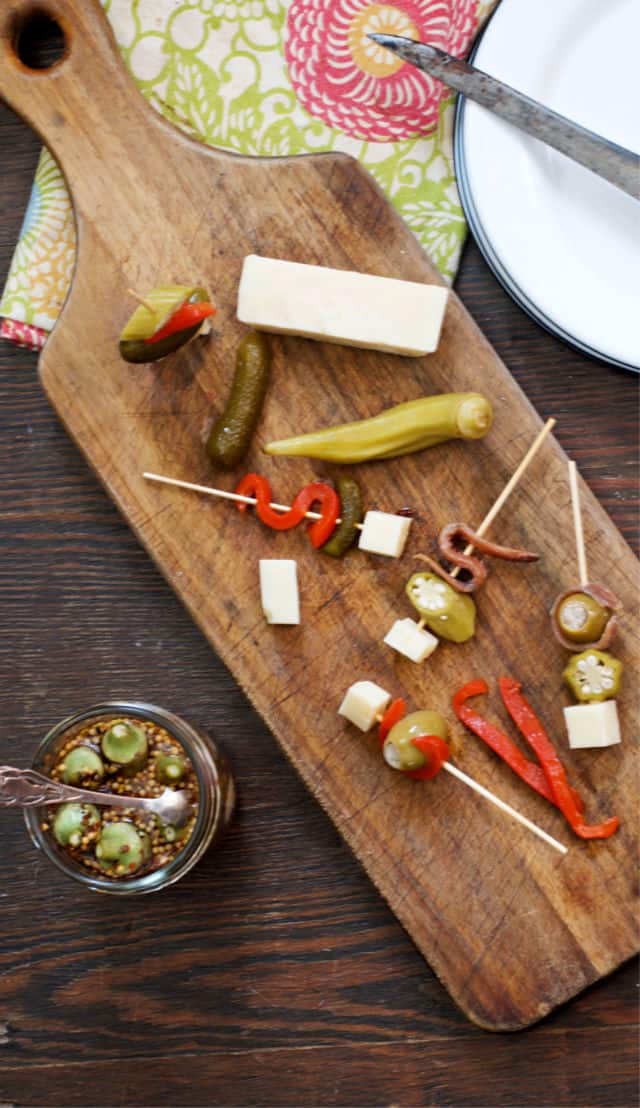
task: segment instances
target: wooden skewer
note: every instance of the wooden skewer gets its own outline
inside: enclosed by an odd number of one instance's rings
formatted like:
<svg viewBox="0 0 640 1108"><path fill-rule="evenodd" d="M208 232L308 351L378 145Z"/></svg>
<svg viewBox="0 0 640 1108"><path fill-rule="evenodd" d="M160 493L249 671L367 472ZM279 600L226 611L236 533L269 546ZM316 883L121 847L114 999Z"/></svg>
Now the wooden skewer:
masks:
<svg viewBox="0 0 640 1108"><path fill-rule="evenodd" d="M575 461L569 459L569 481L571 494L573 517L580 584L583 589L588 582L586 555L577 479L577 469Z"/></svg>
<svg viewBox="0 0 640 1108"><path fill-rule="evenodd" d="M127 292L128 294L142 305L150 312L155 315L155 310L153 306L150 301L139 294L134 290L128 287Z"/></svg>
<svg viewBox="0 0 640 1108"><path fill-rule="evenodd" d="M556 424L555 418L550 418L539 432L531 446L523 458L491 508L475 532L480 536L484 535L499 512L515 487L518 483L546 437ZM455 577L459 574L461 567L457 565L451 572L451 576ZM472 543L465 548L465 555L471 554L474 548Z"/></svg>
<svg viewBox="0 0 640 1108"><path fill-rule="evenodd" d="M511 806L448 761L444 761L441 768L446 770L469 787L531 831L562 854L566 854L569 849ZM382 722L383 713L375 717L377 722Z"/></svg>
<svg viewBox="0 0 640 1108"><path fill-rule="evenodd" d="M168 477L145 471L142 476L147 479L211 495L219 498L255 506L257 502L255 498L215 488ZM290 506L271 502L269 506L276 511L286 512L290 510ZM304 516L315 521L323 518L321 514L313 511L307 511ZM361 530L363 525L359 523L354 525ZM335 523L340 524L342 519L338 518Z"/></svg>

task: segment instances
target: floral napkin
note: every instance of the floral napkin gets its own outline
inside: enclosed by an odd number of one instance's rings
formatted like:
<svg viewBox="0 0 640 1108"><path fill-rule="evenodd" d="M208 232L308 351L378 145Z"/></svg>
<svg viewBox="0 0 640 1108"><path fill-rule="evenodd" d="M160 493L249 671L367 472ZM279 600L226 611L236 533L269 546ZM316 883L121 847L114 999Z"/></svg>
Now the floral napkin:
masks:
<svg viewBox="0 0 640 1108"><path fill-rule="evenodd" d="M102 0L123 56L142 93L158 111L182 129L213 146L256 156L276 156L334 150L357 157L379 184L446 279L454 278L466 229L456 187L452 157L453 95L440 83L399 60L367 38L369 32L387 32L426 41L462 57L498 0L396 0L392 3L373 3L369 0ZM1 335L37 349L42 346L62 307L73 271L75 246L73 217L62 175L47 150L43 150L24 222L0 304Z"/></svg>

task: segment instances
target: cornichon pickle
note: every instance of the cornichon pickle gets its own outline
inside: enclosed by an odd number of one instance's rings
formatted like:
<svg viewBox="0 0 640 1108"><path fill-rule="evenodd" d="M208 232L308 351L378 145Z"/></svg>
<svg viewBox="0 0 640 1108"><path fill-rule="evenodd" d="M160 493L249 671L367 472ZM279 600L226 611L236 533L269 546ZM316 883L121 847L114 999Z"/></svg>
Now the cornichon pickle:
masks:
<svg viewBox="0 0 640 1108"><path fill-rule="evenodd" d="M207 443L207 452L211 461L229 468L234 467L248 451L254 431L260 416L269 380L271 358L269 345L264 335L258 332L250 332L240 342L236 355L235 371L229 396L224 410L212 427Z"/></svg>
<svg viewBox="0 0 640 1108"><path fill-rule="evenodd" d="M598 702L613 698L619 693L621 683L623 664L607 652L591 649L573 656L563 673L563 677L579 702Z"/></svg>
<svg viewBox="0 0 640 1108"><path fill-rule="evenodd" d="M402 770L419 770L427 763L424 753L412 744L412 739L427 735L436 735L447 742L448 726L443 716L432 710L421 710L408 715L393 726L386 737L383 747L383 755L386 761L392 768Z"/></svg>
<svg viewBox="0 0 640 1108"><path fill-rule="evenodd" d="M412 575L407 584L406 593L428 628L435 634L444 639L461 643L471 638L474 634L476 609L474 602L470 595L456 592L450 585L435 574L422 572Z"/></svg>
<svg viewBox="0 0 640 1108"><path fill-rule="evenodd" d="M184 303L203 303L209 301L209 294L203 286L158 286L149 292L145 297L152 310L140 303L127 322L120 335L119 348L121 356L128 362L140 364L158 360L177 350L197 335L202 326L201 322L177 332L155 343L151 343L144 341L151 338Z"/></svg>
<svg viewBox="0 0 640 1108"><path fill-rule="evenodd" d="M603 632L611 613L593 597L584 592L577 591L564 598L558 606L556 613L556 618L560 629L564 636L577 643L587 643L597 641Z"/></svg>
<svg viewBox="0 0 640 1108"><path fill-rule="evenodd" d="M489 400L479 393L449 393L409 401L386 410L371 418L269 443L263 448L267 454L313 457L339 463L356 463L377 459L390 458L421 450L453 438L477 439L485 435L492 425L493 413Z"/></svg>
<svg viewBox="0 0 640 1108"><path fill-rule="evenodd" d="M337 481L337 489L341 505L340 514L341 520L328 541L320 548L322 552L333 557L342 557L353 544L358 536L358 529L357 524L361 522L363 515L362 499L360 489L356 481L348 477L340 477Z"/></svg>

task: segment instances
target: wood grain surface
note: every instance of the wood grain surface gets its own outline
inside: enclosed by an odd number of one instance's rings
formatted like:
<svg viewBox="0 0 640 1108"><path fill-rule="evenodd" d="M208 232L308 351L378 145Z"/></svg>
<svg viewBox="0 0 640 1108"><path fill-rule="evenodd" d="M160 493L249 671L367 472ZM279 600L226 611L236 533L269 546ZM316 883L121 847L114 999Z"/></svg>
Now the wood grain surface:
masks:
<svg viewBox="0 0 640 1108"><path fill-rule="evenodd" d="M4 749L15 761L56 717L103 695L142 693L169 704L229 739L244 802L224 851L210 858L170 898L169 919L151 904L120 907L76 894L66 899L34 856L14 815L2 818L9 846L2 888L12 892L2 903L4 943L0 999L0 1022L6 1022L0 1095L17 1103L317 1103L626 1104L633 1102L635 1062L631 965L527 1033L497 1039L473 1028L456 1012L286 762L223 668L182 612L57 425L33 375L35 358L5 346L2 409L4 559L2 589L6 625L2 644ZM621 529L634 541L637 501L636 380L585 361L542 333L502 295L471 248L466 257L458 289L543 416L560 415L558 434ZM2 136L12 158L2 166L2 244L5 270L20 218L34 161L35 141L5 112Z"/></svg>

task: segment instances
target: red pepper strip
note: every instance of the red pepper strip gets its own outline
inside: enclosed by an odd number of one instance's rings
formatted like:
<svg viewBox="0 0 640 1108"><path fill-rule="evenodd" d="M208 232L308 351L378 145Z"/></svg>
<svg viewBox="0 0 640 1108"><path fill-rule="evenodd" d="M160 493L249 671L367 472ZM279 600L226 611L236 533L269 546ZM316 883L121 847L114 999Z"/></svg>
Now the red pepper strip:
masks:
<svg viewBox="0 0 640 1108"><path fill-rule="evenodd" d="M511 678L499 678L499 687L504 704L514 722L535 752L542 766L557 805L577 835L583 839L608 838L616 831L619 825L619 820L616 816L596 825L585 824L574 791L568 783L565 771L554 747L532 708L521 693L521 683Z"/></svg>
<svg viewBox="0 0 640 1108"><path fill-rule="evenodd" d="M292 510L301 511L303 515L310 510L312 505L317 504L322 518L311 523L306 530L314 548L319 548L328 540L335 529L340 510L340 499L334 488L322 482L314 482L304 487L294 499Z"/></svg>
<svg viewBox="0 0 640 1108"><path fill-rule="evenodd" d="M179 331L188 329L201 322L206 318L216 313L216 308L210 303L203 302L201 303L186 303L180 306L169 318L165 324L150 337L144 340L145 343L150 344L160 341Z"/></svg>
<svg viewBox="0 0 640 1108"><path fill-rule="evenodd" d="M551 803L556 804L555 795L541 767L526 758L520 750L504 732L466 705L465 701L471 697L488 693L488 686L484 680L479 679L470 682L455 693L452 703L457 716L465 725L470 730L480 738L497 754L501 757L522 780Z"/></svg>
<svg viewBox="0 0 640 1108"><path fill-rule="evenodd" d="M425 735L413 738L409 741L427 758L425 766L418 770L410 770L402 771L405 776L419 780L429 780L435 777L449 757L450 752L447 743L438 735Z"/></svg>
<svg viewBox="0 0 640 1108"><path fill-rule="evenodd" d="M383 745L386 738L392 727L403 718L406 713L406 702L401 698L393 701L385 712L380 723L378 732L380 744Z"/></svg>
<svg viewBox="0 0 640 1108"><path fill-rule="evenodd" d="M270 507L272 496L271 488L268 479L258 474L251 473L244 476L235 489L236 494L255 498L257 502L256 507L257 514L261 521L272 528L278 530L287 530L296 526L304 517L304 508L297 506L295 500L293 506L285 512L279 512ZM248 505L243 503L237 503L238 510L242 512L246 511Z"/></svg>

